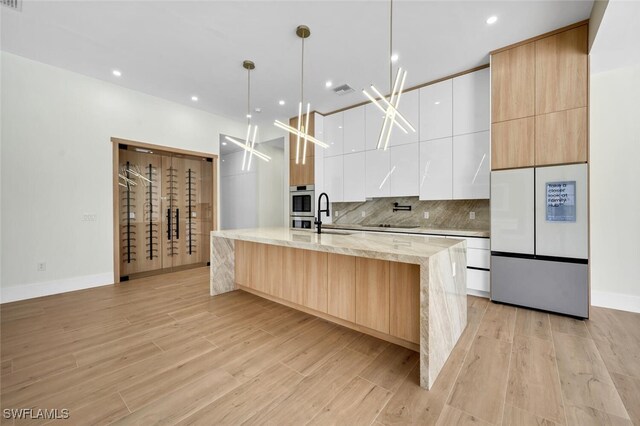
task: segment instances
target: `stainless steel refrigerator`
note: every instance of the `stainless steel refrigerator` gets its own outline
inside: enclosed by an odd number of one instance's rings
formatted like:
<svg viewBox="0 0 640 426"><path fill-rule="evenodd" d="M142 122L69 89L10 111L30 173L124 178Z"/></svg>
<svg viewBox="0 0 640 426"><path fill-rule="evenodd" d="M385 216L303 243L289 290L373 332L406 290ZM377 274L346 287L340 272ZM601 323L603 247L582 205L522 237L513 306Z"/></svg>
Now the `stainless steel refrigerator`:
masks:
<svg viewBox="0 0 640 426"><path fill-rule="evenodd" d="M588 176L586 164L517 169L491 172L491 299L495 301L544 310L578 317L587 318L589 314L588 250Z"/></svg>

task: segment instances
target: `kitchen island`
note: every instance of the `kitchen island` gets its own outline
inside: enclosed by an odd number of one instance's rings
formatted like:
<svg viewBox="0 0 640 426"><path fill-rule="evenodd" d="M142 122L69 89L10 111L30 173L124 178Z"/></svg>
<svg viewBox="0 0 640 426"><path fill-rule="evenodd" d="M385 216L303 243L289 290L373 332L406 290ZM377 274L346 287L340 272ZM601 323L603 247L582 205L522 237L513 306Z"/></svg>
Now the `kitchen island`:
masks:
<svg viewBox="0 0 640 426"><path fill-rule="evenodd" d="M467 323L466 284L466 242L462 240L435 238L415 235L390 235L366 232L328 231L320 235L307 230L296 230L285 228L262 228L211 232L211 263L210 292L212 296L240 289L309 313L339 324L420 352L420 385L430 389Z"/></svg>

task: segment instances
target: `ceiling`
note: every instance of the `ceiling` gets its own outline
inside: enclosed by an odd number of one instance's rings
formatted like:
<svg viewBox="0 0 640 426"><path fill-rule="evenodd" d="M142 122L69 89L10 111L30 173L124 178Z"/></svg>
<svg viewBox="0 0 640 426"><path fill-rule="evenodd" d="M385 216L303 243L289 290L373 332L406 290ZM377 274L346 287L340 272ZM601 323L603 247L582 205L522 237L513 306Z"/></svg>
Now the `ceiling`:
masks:
<svg viewBox="0 0 640 426"><path fill-rule="evenodd" d="M295 35L296 25L307 24L313 32L305 44L305 95L313 109L323 113L364 101L360 90L370 84L386 89L389 81L388 42L389 3L385 1L315 1L24 1L21 13L1 7L1 48L6 51L227 117L243 119L246 112L246 71L240 66L245 58L257 63L252 75L252 105L263 110L253 118L262 124L296 115L300 92L300 40ZM396 1L394 5L394 51L399 54L399 64L408 70L407 86L415 85L488 63L491 50L588 18L594 1ZM335 85L346 83L357 90L339 97L324 85L328 79ZM488 26L486 19L493 14L498 17L497 23ZM112 69L122 70L119 78L112 75ZM198 102L190 101L193 95L199 96Z"/></svg>
<svg viewBox="0 0 640 426"><path fill-rule="evenodd" d="M640 64L640 49L638 45L640 38L640 2L630 1L610 0L607 5L590 53L591 55L590 69L593 74L619 68Z"/></svg>

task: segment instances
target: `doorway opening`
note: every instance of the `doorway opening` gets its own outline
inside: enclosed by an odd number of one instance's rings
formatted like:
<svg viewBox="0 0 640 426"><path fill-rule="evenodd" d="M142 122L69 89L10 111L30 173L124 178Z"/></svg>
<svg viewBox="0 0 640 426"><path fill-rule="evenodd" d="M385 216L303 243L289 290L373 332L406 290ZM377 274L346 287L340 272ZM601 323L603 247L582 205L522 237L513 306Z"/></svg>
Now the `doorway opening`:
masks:
<svg viewBox="0 0 640 426"><path fill-rule="evenodd" d="M217 156L213 155L163 147L138 142L112 138L114 157L114 265L116 282L157 274L204 266L209 263L209 233L216 228L217 215L216 188L216 164Z"/></svg>

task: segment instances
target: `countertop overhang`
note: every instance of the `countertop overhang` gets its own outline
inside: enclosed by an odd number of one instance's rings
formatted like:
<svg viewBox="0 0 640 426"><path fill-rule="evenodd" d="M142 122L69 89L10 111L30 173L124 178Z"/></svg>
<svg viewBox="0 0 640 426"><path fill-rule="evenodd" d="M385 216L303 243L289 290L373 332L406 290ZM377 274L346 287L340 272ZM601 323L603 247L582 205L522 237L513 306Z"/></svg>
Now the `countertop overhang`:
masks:
<svg viewBox="0 0 640 426"><path fill-rule="evenodd" d="M486 230L445 229L435 229L419 227L385 227L373 225L351 224L323 224L323 227L329 229L339 229L376 232L385 233L383 232L391 233L389 232L406 234L429 235L433 235L453 237L490 238L490 231Z"/></svg>
<svg viewBox="0 0 640 426"><path fill-rule="evenodd" d="M340 234L326 233L318 234L310 230L302 230L278 227L273 228L237 229L211 232L211 237L217 237L303 249L402 262L407 263L419 264L430 257L458 245L466 246L466 242L462 240L431 237L427 235L393 235L361 231L351 231L347 234Z"/></svg>

